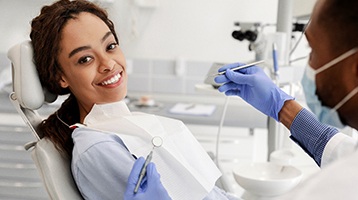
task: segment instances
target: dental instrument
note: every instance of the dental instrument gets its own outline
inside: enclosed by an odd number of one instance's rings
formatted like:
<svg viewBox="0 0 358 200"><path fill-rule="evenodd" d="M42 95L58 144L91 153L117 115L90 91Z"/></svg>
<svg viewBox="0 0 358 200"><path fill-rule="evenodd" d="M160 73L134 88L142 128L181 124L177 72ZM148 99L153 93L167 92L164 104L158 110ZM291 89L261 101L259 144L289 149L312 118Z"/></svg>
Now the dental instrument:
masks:
<svg viewBox="0 0 358 200"><path fill-rule="evenodd" d="M145 162L142 167L140 173L137 184L136 185L134 190L134 194L136 194L138 191L140 185L146 173L146 169L147 165L151 162L152 157L154 148L162 146L163 142L162 138L159 136L154 136L151 141L153 145L153 147L152 149L146 158Z"/></svg>
<svg viewBox="0 0 358 200"><path fill-rule="evenodd" d="M277 76L278 74L278 62L277 51L277 47L276 43L273 43L272 46L272 55L273 61L274 75Z"/></svg>
<svg viewBox="0 0 358 200"><path fill-rule="evenodd" d="M272 77L276 85L279 85L278 78L279 80L279 69L278 62L277 51L277 47L276 43L273 43L272 46L272 54L273 64L273 68Z"/></svg>
<svg viewBox="0 0 358 200"><path fill-rule="evenodd" d="M260 64L264 62L264 60L259 60L261 61L258 61L247 64L233 68L230 68L234 71L235 71L246 68L251 67L255 65ZM226 73L226 70L212 75L213 76L217 76L222 75Z"/></svg>

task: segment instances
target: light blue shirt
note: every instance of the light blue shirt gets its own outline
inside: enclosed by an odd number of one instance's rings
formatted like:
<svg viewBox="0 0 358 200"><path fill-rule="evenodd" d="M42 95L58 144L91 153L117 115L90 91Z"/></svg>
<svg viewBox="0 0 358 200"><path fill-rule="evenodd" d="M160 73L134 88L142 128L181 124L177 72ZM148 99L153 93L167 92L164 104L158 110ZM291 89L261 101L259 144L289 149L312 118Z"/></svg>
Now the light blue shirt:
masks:
<svg viewBox="0 0 358 200"><path fill-rule="evenodd" d="M86 128L76 128L73 133L72 136L74 143L72 162L71 166L74 179L82 195L85 199L96 200L110 200L123 199L123 197L126 187L127 180L135 160L135 158L126 148L122 141L117 135L104 133ZM216 187L206 196L205 200L231 199L233 200L237 198L228 194Z"/></svg>
<svg viewBox="0 0 358 200"><path fill-rule="evenodd" d="M126 183L135 159L126 148L120 138L116 135L107 134L85 128L76 128L72 135L74 143L72 162L72 172L76 183L82 195L86 199L96 199L100 200L111 199L122 199L126 188Z"/></svg>

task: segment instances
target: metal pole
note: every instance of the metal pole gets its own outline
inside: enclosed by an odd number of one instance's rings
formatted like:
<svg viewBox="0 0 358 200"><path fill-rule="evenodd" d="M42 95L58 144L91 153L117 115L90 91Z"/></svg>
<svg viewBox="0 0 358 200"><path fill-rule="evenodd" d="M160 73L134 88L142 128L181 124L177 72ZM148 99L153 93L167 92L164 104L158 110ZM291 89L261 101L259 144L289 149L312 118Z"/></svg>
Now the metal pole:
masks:
<svg viewBox="0 0 358 200"><path fill-rule="evenodd" d="M276 32L282 32L286 34L286 40L285 49L281 51L285 52L284 53L284 58L281 59L284 61L283 66L288 66L289 64L289 55L290 45L292 30L292 10L293 0L278 0L278 6L277 23ZM268 120L268 159L271 153L279 148L279 129L280 129L279 125L274 119L269 117Z"/></svg>
<svg viewBox="0 0 358 200"><path fill-rule="evenodd" d="M292 21L293 13L292 15L293 9L293 0L278 0L278 6L277 21L276 32L282 32L286 34L286 41L284 59L284 65L288 66L289 64L289 58L290 44L292 32Z"/></svg>

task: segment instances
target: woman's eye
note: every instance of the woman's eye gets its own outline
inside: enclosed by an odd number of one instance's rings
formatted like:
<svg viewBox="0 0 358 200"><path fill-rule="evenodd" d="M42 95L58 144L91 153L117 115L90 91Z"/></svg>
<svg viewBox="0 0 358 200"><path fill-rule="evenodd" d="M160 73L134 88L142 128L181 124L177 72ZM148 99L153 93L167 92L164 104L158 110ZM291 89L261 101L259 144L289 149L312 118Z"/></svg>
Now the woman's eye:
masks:
<svg viewBox="0 0 358 200"><path fill-rule="evenodd" d="M107 50L112 50L116 48L118 44L116 43L111 43L111 44L107 46Z"/></svg>
<svg viewBox="0 0 358 200"><path fill-rule="evenodd" d="M92 58L88 56L87 56L80 58L78 62L80 64L84 64L90 62Z"/></svg>

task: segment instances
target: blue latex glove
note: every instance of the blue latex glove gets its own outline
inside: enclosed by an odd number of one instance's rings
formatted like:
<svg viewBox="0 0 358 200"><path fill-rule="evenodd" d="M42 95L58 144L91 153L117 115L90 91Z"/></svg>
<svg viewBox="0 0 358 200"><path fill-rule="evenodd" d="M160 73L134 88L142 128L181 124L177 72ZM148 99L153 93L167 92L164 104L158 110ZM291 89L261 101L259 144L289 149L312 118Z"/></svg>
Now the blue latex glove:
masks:
<svg viewBox="0 0 358 200"><path fill-rule="evenodd" d="M257 109L263 113L273 118L278 122L278 114L282 108L286 100L290 100L294 98L284 92L273 83L272 81L264 72L260 67L255 66L243 69L236 71L230 69L244 64L238 63L234 63L226 65L219 69L219 72L227 70L225 75L222 75L215 77L215 82L220 83L218 84L225 83L217 89L221 92L225 92L226 96L240 96L244 100Z"/></svg>
<svg viewBox="0 0 358 200"><path fill-rule="evenodd" d="M128 178L127 187L124 196L124 200L169 200L171 199L165 188L163 186L160 180L160 176L157 171L154 163L148 163L147 168L146 175L141 184L137 193L135 194L133 192L139 177L141 169L145 161L144 157L139 157L136 161L133 166L132 170Z"/></svg>

